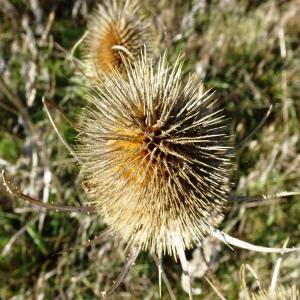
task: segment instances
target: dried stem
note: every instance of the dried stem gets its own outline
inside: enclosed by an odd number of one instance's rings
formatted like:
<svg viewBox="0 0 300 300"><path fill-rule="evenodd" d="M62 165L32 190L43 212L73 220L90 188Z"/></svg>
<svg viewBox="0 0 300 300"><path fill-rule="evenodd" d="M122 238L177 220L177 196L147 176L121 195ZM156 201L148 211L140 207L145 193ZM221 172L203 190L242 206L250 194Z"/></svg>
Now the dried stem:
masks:
<svg viewBox="0 0 300 300"><path fill-rule="evenodd" d="M269 293L271 293L275 291L279 275L281 265L282 261L282 256L280 256L277 260L275 265L272 277L271 282L269 289ZM288 243L289 239L289 237L285 242L283 246L284 250L285 249Z"/></svg>
<svg viewBox="0 0 300 300"><path fill-rule="evenodd" d="M185 255L184 249L182 243L182 241L178 240L178 241L176 244L177 254L179 258L182 267L183 273L183 280L187 283L188 289L189 299L192 300L193 300L192 292L191 281L189 272L188 267L188 262Z"/></svg>
<svg viewBox="0 0 300 300"><path fill-rule="evenodd" d="M35 199L24 194L20 192L9 183L7 179L5 174L5 170L2 170L2 174L4 185L10 193L19 198L27 202L37 206L51 210L69 212L75 212L91 214L89 213L96 213L95 208L91 207L76 207L64 206L49 204L44 202L40 200Z"/></svg>
<svg viewBox="0 0 300 300"><path fill-rule="evenodd" d="M73 127L75 126L74 122L70 120L67 116L58 105L54 102L48 99L45 99L44 101L46 104L48 108L52 108L56 110L69 125Z"/></svg>
<svg viewBox="0 0 300 300"><path fill-rule="evenodd" d="M87 36L88 36L89 32L87 29L82 36L80 38L74 45L71 50L70 55L72 63L73 62L75 54L75 52L79 46L84 40Z"/></svg>
<svg viewBox="0 0 300 300"><path fill-rule="evenodd" d="M157 257L155 254L152 254L152 257L157 266L159 274L159 276L162 278L158 280L162 281L161 280L161 279L163 280L169 294L171 300L176 300L176 298L175 294L174 294L169 281L166 274L163 269L162 266L162 258ZM159 290L160 297L161 299L161 282L160 285L160 292Z"/></svg>
<svg viewBox="0 0 300 300"><path fill-rule="evenodd" d="M17 240L26 230L28 226L36 222L39 218L39 216L35 216L34 218L27 222L27 224L21 227L9 240L6 244L1 253L2 258L10 252L13 245Z"/></svg>
<svg viewBox="0 0 300 300"><path fill-rule="evenodd" d="M21 99L16 95L6 83L2 77L1 75L0 77L0 90L11 102L18 110L22 117L26 125L28 130L33 137L35 136L35 130L31 119L26 108L23 104Z"/></svg>
<svg viewBox="0 0 300 300"><path fill-rule="evenodd" d="M74 150L73 149L64 138L59 131L52 117L48 108L48 102L43 98L42 102L43 101L46 112L51 124L53 127L57 135L61 141L65 146L68 150L71 155L79 162L81 162L79 158L77 156Z"/></svg>
<svg viewBox="0 0 300 300"><path fill-rule="evenodd" d="M273 108L273 104L271 104L266 114L265 115L253 131L249 133L246 137L237 144L234 149L230 149L228 152L228 154L232 154L238 149L242 146L253 137L258 130L263 126L270 114Z"/></svg>
<svg viewBox="0 0 300 300"><path fill-rule="evenodd" d="M217 229L212 229L211 235L223 242L240 248L245 249L252 251L264 253L275 253L282 254L300 251L300 247L294 248L273 248L254 245L243 241L233 237Z"/></svg>
<svg viewBox="0 0 300 300"><path fill-rule="evenodd" d="M114 283L113 284L107 291L103 292L102 291L102 296L105 297L111 296L117 289L124 280L126 277L132 266L135 262L137 258L139 253L140 253L140 249L136 248L133 248L127 261L121 272Z"/></svg>
<svg viewBox="0 0 300 300"><path fill-rule="evenodd" d="M104 241L111 237L113 235L113 231L111 228L107 228L109 229L106 229L97 236L91 240L88 240L87 243L77 246L68 248L64 250L57 252L56 255L59 255L67 253L71 251L83 249L82 248L88 247L99 244L99 243Z"/></svg>
<svg viewBox="0 0 300 300"><path fill-rule="evenodd" d="M218 289L213 283L212 280L211 282L207 276L204 277L205 279L209 284L217 295L221 300L226 300L226 299Z"/></svg>

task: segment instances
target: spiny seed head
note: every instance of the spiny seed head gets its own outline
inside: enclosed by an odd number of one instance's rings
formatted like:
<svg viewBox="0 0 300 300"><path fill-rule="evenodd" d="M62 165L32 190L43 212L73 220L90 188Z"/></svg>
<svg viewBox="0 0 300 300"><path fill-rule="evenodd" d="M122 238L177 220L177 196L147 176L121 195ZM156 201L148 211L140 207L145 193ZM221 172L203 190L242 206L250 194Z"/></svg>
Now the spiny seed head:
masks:
<svg viewBox="0 0 300 300"><path fill-rule="evenodd" d="M254 300L299 300L300 298L299 290L294 285L292 286L281 286L277 287L275 291L270 293L271 292L265 291L261 291L253 295L251 299Z"/></svg>
<svg viewBox="0 0 300 300"><path fill-rule="evenodd" d="M82 170L88 192L94 204L107 223L119 233L125 241L142 249L146 249L154 253L167 253L176 256L176 247L179 242L183 249L192 247L215 226L219 223L230 187L230 179L232 163L228 150L230 149L224 115L217 102L209 92L203 94L199 93L199 83L191 78L186 82L182 81L182 62L179 58L170 70L164 58L160 59L157 68L153 68L152 63L145 54L132 65L125 62L127 80L123 79L122 74L115 69L88 97L94 105L93 109L87 108L78 127L79 139L78 154L82 161Z"/></svg>
<svg viewBox="0 0 300 300"><path fill-rule="evenodd" d="M146 22L141 12L138 0L122 0L118 2L115 0L106 0L103 4L98 6L98 9L88 22L88 34L85 43L85 50L86 60L90 75L94 77L98 74L109 73L116 67L119 71L124 71L124 67L121 55L122 55L134 61L145 46L148 50L151 48L151 42L150 23Z"/></svg>

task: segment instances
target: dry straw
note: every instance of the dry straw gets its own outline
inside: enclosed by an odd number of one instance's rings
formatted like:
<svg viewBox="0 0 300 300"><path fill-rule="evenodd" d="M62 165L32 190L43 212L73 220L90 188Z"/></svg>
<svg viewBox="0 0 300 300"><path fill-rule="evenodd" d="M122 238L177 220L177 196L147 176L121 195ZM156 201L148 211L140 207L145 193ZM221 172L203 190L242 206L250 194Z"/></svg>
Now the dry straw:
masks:
<svg viewBox="0 0 300 300"><path fill-rule="evenodd" d="M118 2L115 0L110 1L106 0L103 4L98 6L98 10L92 15L87 25L88 29L87 35L84 42L84 51L86 59L86 66L88 70L88 74L94 77L101 73L110 73L113 69L124 70L121 54L131 60L135 60L145 45L149 51L151 48L152 33L151 35L150 24L145 18L141 11L139 1L135 0L123 0Z"/></svg>

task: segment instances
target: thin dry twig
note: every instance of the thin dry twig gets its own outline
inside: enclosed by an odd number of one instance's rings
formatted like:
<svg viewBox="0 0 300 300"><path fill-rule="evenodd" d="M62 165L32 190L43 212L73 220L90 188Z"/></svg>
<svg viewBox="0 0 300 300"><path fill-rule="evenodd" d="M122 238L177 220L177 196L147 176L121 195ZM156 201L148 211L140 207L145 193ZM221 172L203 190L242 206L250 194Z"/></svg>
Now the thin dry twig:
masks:
<svg viewBox="0 0 300 300"><path fill-rule="evenodd" d="M73 127L75 126L74 122L70 120L70 119L62 110L55 102L48 99L45 99L44 101L46 104L48 108L52 108L56 110L69 125Z"/></svg>
<svg viewBox="0 0 300 300"><path fill-rule="evenodd" d="M61 141L67 149L72 156L79 162L81 162L81 161L78 157L73 149L69 144L64 138L59 131L53 119L47 106L48 104L48 102L43 98L42 102L43 102L46 112L51 124L55 131L57 135Z"/></svg>
<svg viewBox="0 0 300 300"><path fill-rule="evenodd" d="M102 242L107 240L113 236L114 232L111 228L107 228L97 236L95 237L91 240L89 239L86 244L85 242L84 244L72 247L70 247L61 251L58 252L54 255L59 255L69 253L70 251L79 250L88 247L96 245Z"/></svg>
<svg viewBox="0 0 300 300"><path fill-rule="evenodd" d="M6 255L10 252L12 247L17 240L26 230L28 226L36 222L39 218L39 216L35 216L33 219L28 222L27 223L27 224L21 227L9 240L6 244L1 253L1 255L2 257Z"/></svg>
<svg viewBox="0 0 300 300"><path fill-rule="evenodd" d="M105 297L111 296L117 289L124 280L126 277L132 266L135 262L137 258L139 253L140 253L140 249L136 248L133 248L126 263L121 272L114 283L113 284L107 291L102 292L102 296Z"/></svg>
<svg viewBox="0 0 300 300"><path fill-rule="evenodd" d="M164 282L166 287L169 294L170 299L172 300L176 300L176 297L172 289L169 281L166 274L163 269L160 265L161 262L160 261L158 257L154 254L152 254L152 257L157 266L158 269L161 274L161 277ZM160 293L160 298L161 296L161 291Z"/></svg>
<svg viewBox="0 0 300 300"><path fill-rule="evenodd" d="M96 212L94 207L75 207L65 206L55 205L43 202L43 201L35 199L24 194L20 192L9 183L7 179L5 174L5 170L2 170L2 174L4 185L10 193L19 198L25 201L27 202L25 203L30 203L37 206L51 210L69 212L88 213L86 214L94 213Z"/></svg>
<svg viewBox="0 0 300 300"><path fill-rule="evenodd" d="M270 293L274 292L276 290L276 286L278 281L280 269L282 261L282 256L280 256L277 260L275 265L274 268L274 269L269 290ZM283 246L284 250L286 248L289 240L289 237L285 242Z"/></svg>
<svg viewBox="0 0 300 300"><path fill-rule="evenodd" d="M218 297L222 300L226 300L226 299L222 294L217 288L209 279L207 276L204 276L205 280L207 281L214 291Z"/></svg>
<svg viewBox="0 0 300 300"><path fill-rule="evenodd" d="M71 50L70 55L71 60L72 62L75 56L75 52L79 46L84 40L87 36L88 36L89 32L87 29L82 36L80 38L74 45Z"/></svg>
<svg viewBox="0 0 300 300"><path fill-rule="evenodd" d="M282 254L300 251L300 247L294 248L273 248L254 245L243 241L233 237L219 230L214 228L215 229L212 229L211 235L223 242L240 248L262 253L275 253Z"/></svg>
<svg viewBox="0 0 300 300"><path fill-rule="evenodd" d="M235 146L235 148L229 150L228 153L228 154L232 154L233 153L253 137L264 124L271 113L273 108L273 104L271 104L266 113L262 119L259 123L253 130L252 132L251 132L242 140Z"/></svg>
<svg viewBox="0 0 300 300"><path fill-rule="evenodd" d="M26 108L23 104L21 100L11 89L6 83L2 77L1 75L0 78L0 90L11 102L18 110L22 117L29 131L34 138L35 134L35 130L31 119Z"/></svg>

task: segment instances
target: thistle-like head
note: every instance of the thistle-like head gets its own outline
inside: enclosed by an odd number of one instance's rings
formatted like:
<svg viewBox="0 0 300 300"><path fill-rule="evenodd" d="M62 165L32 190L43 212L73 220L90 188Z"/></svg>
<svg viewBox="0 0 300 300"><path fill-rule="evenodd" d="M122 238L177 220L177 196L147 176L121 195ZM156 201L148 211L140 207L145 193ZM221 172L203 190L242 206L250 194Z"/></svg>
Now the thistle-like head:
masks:
<svg viewBox="0 0 300 300"><path fill-rule="evenodd" d="M151 50L151 39L150 23L146 21L144 16L141 12L138 0L122 0L117 2L116 0L106 0L103 4L98 6L98 10L93 14L88 23L88 34L85 41L85 51L86 61L88 68L88 73L93 77L97 77L98 74L106 74L111 72L115 68L122 72L124 68L122 56L126 57L129 61L134 61L145 46L148 52Z"/></svg>
<svg viewBox="0 0 300 300"><path fill-rule="evenodd" d="M132 64L124 63L127 75L126 81L118 70L114 70L89 96L94 108L87 108L82 116L81 123L78 127L80 144L78 148L78 154L82 162L82 171L89 194L94 204L107 223L118 232L128 243L155 253L168 253L175 256L179 244L183 249L191 247L220 222L230 188L231 171L233 167L232 158L229 153L230 146L224 114L217 101L210 92L203 93L199 90L197 81L191 78L185 82L182 79L182 63L180 58L171 69L165 64L165 59L161 58L156 69L152 65L145 54Z"/></svg>

